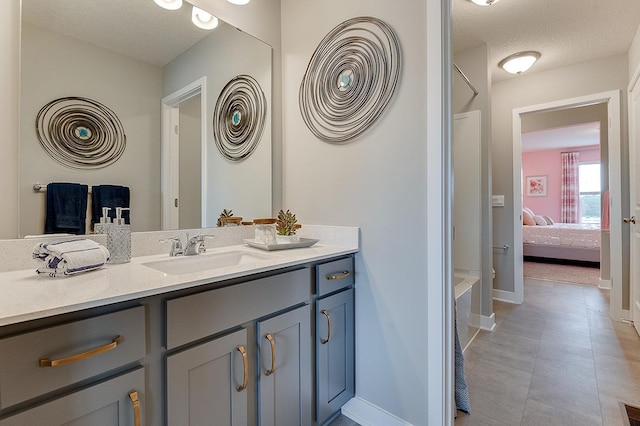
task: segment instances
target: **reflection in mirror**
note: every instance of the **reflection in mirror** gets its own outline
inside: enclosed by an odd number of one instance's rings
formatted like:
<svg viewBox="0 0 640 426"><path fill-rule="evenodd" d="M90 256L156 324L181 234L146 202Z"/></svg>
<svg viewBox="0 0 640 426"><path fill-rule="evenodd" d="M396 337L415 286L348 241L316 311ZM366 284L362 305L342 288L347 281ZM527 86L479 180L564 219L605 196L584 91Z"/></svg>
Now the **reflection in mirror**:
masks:
<svg viewBox="0 0 640 426"><path fill-rule="evenodd" d="M48 0L23 0L23 15L21 49L20 236L44 233L46 194L33 189L34 183L73 182L91 185L109 184L128 186L131 192L131 223L133 231L214 226L222 208L232 209L235 215L248 219L271 216L271 47L222 21L214 30L199 29L191 21L191 5L185 2L179 11L167 11L149 0L67 0L52 2ZM35 120L40 108L53 99L75 96L96 100L111 109L122 123L126 134L126 148L121 158L107 167L88 170L72 169L56 162L45 152L36 135ZM212 113L221 90L231 79L240 74L250 75L257 80L267 100L265 125L261 140L253 153L243 161L233 162L226 160L217 149L212 132ZM163 150L163 143L175 143Z"/></svg>

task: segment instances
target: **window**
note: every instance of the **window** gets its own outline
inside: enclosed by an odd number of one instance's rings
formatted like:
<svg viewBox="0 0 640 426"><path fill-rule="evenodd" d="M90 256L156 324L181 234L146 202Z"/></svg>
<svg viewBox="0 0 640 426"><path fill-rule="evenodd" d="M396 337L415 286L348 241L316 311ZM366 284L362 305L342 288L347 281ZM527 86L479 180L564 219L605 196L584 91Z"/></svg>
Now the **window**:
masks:
<svg viewBox="0 0 640 426"><path fill-rule="evenodd" d="M600 200L601 189L600 188L600 163L585 163L579 165L579 185L580 207L580 223L600 224L601 215Z"/></svg>

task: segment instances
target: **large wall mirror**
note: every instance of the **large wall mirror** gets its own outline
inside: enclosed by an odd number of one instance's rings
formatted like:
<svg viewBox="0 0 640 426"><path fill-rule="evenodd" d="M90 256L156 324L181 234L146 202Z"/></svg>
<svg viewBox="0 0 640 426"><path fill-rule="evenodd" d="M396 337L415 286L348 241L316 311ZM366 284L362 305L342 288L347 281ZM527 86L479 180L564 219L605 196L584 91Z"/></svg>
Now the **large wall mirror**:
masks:
<svg viewBox="0 0 640 426"><path fill-rule="evenodd" d="M20 147L20 236L43 234L47 195L34 189L34 183L75 182L90 185L110 184L128 186L131 193L131 223L133 231L205 227L214 226L221 209L232 209L235 215L248 219L271 216L272 212L271 136L272 50L269 45L221 21L215 30L203 30L192 24L192 6L185 2L180 10L173 11L162 9L151 0L22 0ZM116 162L106 167L87 170L70 168L57 162L47 154L38 140L35 125L38 111L53 99L75 97L92 99L110 108L122 123L126 137L126 150ZM266 100L264 125L259 142L251 154L239 161L230 161L222 155L215 142L212 129L215 105L223 88L237 75L249 75L257 82Z"/></svg>

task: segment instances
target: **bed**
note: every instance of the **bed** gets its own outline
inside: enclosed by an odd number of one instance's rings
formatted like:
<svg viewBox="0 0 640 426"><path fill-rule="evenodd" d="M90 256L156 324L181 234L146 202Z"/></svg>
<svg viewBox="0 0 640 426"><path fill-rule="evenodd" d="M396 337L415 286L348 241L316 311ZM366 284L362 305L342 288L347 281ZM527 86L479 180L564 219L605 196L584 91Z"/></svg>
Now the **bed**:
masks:
<svg viewBox="0 0 640 426"><path fill-rule="evenodd" d="M599 225L591 224L576 224L556 223L548 226L523 226L523 252L524 256L543 258L558 259L575 261L600 262L600 240L601 230Z"/></svg>

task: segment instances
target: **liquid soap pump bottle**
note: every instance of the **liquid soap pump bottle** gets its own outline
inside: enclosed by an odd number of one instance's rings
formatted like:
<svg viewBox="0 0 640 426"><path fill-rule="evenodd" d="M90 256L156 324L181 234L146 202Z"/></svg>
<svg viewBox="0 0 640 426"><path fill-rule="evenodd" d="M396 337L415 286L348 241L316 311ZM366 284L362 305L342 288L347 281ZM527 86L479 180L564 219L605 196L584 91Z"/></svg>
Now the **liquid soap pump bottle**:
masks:
<svg viewBox="0 0 640 426"><path fill-rule="evenodd" d="M108 207L102 207L102 216L99 223L94 223L94 232L97 234L106 234L108 227L112 224L111 219L109 216L109 211L112 209Z"/></svg>
<svg viewBox="0 0 640 426"><path fill-rule="evenodd" d="M130 225L125 223L125 219L121 216L123 211L131 210L128 208L116 207L116 217L113 224L109 224L106 228L107 238L107 248L110 253L110 258L109 263L122 263L129 262L131 258L131 236Z"/></svg>

